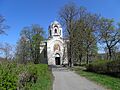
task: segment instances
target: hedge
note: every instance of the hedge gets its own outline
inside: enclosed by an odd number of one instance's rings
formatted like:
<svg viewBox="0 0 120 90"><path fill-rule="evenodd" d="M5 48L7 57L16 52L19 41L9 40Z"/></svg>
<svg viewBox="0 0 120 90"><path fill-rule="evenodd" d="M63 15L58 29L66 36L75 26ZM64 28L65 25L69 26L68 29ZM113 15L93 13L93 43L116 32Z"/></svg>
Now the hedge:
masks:
<svg viewBox="0 0 120 90"><path fill-rule="evenodd" d="M94 61L86 66L88 72L89 71L98 73L111 75L114 76L120 77L120 60L111 61L107 60L98 60Z"/></svg>

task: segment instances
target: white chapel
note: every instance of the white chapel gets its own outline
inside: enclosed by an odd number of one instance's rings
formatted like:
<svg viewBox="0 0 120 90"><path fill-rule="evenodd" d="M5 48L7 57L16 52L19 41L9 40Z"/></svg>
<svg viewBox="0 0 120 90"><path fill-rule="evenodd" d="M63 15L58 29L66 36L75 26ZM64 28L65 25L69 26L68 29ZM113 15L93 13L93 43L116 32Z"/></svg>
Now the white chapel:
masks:
<svg viewBox="0 0 120 90"><path fill-rule="evenodd" d="M67 53L67 46L66 42L63 38L63 33L62 28L59 22L55 21L51 23L48 29L49 33L49 36L47 40L43 42L43 43L40 48L41 48L40 54L41 53L44 59L44 63L45 61L49 64L47 65L57 65L68 64Z"/></svg>

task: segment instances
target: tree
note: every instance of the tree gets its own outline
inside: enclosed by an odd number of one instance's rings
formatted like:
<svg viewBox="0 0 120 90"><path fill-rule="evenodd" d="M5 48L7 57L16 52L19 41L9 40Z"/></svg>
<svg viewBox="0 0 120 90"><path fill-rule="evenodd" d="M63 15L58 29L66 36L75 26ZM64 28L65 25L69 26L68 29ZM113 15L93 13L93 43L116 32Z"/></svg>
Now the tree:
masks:
<svg viewBox="0 0 120 90"><path fill-rule="evenodd" d="M71 49L72 41L71 43L72 37L72 31L74 27L73 24L75 19L78 12L77 13L77 8L74 3L69 3L67 4L60 9L59 14L60 19L62 24L63 24L67 32L66 32L69 39L69 44L68 48L69 46L68 51L68 58L70 60L68 60L70 68L72 65L72 58L71 60L72 53L72 49L71 51L72 47Z"/></svg>
<svg viewBox="0 0 120 90"><path fill-rule="evenodd" d="M100 35L101 39L101 42L106 45L108 53L108 55L107 59L111 60L113 55L114 47L115 49L116 45L120 43L120 24L118 24L118 28L117 29L114 25L114 20L112 19L101 18L100 23L100 28L101 26L100 31L99 37Z"/></svg>
<svg viewBox="0 0 120 90"><path fill-rule="evenodd" d="M1 14L0 17L0 34L5 34L5 30L9 28L7 25L4 25L5 19Z"/></svg>
<svg viewBox="0 0 120 90"><path fill-rule="evenodd" d="M88 65L89 61L89 57L93 55L93 53L97 53L97 34L98 36L97 32L99 27L98 27L99 25L98 24L100 16L96 14L92 14L88 12L85 8L81 7L78 8L78 7L74 5L76 4L70 3L69 5L69 3L63 7L60 11L59 16L61 21L65 26L65 28L68 34L69 42L68 50L69 62L75 63L74 62L74 60L79 59L74 57L79 57L80 63L82 59L82 56L86 54L86 62Z"/></svg>
<svg viewBox="0 0 120 90"><path fill-rule="evenodd" d="M24 27L20 34L20 38L21 37L19 41L17 46L17 50L16 54L20 61L20 62L24 63L25 61L25 64L27 60L28 61L32 60L35 64L40 63L40 46L41 42L43 39L43 27L42 29L39 25L35 24L29 27Z"/></svg>
<svg viewBox="0 0 120 90"><path fill-rule="evenodd" d="M13 54L12 50L12 46L8 43L5 43L1 45L0 50L3 54L5 58L5 60L9 60L12 59L13 55L11 54Z"/></svg>
<svg viewBox="0 0 120 90"><path fill-rule="evenodd" d="M84 53L85 55L84 49L83 45L84 47L83 43L83 39L81 34L82 34L81 30L80 29L79 31L77 27L75 31L74 29L72 41L73 42L72 45L72 49L74 61L74 64L79 63L80 66L81 64L82 60Z"/></svg>
<svg viewBox="0 0 120 90"><path fill-rule="evenodd" d="M34 29L36 34L32 36L33 42L32 41L33 54L33 59L35 64L40 63L41 62L40 51L40 45L43 40L43 34L42 36L43 32L43 28L42 28L38 26L33 26Z"/></svg>
<svg viewBox="0 0 120 90"><path fill-rule="evenodd" d="M29 50L30 52L29 47L29 43L25 37L21 36L20 39L17 44L16 51L16 59L17 59L19 63L23 63L26 64L29 59L30 61L30 57Z"/></svg>
<svg viewBox="0 0 120 90"><path fill-rule="evenodd" d="M78 25L77 30L79 30L79 33L77 34L81 34L77 37L80 37L82 39L82 43L83 47L81 48L84 48L84 52L86 55L86 63L88 64L90 59L89 57L93 55L94 52L94 54L97 53L97 38L98 34L97 33L99 29L98 25L99 19L100 16L96 15L98 14L92 14L87 11L85 10L87 9L81 8L80 9L79 14L79 18L77 22ZM78 39L79 41L79 38Z"/></svg>

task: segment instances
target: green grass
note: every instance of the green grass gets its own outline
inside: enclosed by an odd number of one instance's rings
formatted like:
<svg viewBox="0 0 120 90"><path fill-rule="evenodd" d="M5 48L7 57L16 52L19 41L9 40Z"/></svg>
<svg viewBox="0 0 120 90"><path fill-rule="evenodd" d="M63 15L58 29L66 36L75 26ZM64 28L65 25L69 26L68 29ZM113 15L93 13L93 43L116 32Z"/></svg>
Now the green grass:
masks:
<svg viewBox="0 0 120 90"><path fill-rule="evenodd" d="M36 83L32 86L30 90L52 90L52 73L49 69L48 71L48 65L43 64L39 65L40 64L36 65L35 66L38 72L38 77L39 77L37 81L37 83Z"/></svg>
<svg viewBox="0 0 120 90"><path fill-rule="evenodd" d="M77 73L82 76L87 78L88 79L93 81L96 82L96 83L101 85L109 89L114 90L120 90L120 78L117 78L105 75L95 73L89 72L84 71L79 68L74 68L74 69L76 72Z"/></svg>

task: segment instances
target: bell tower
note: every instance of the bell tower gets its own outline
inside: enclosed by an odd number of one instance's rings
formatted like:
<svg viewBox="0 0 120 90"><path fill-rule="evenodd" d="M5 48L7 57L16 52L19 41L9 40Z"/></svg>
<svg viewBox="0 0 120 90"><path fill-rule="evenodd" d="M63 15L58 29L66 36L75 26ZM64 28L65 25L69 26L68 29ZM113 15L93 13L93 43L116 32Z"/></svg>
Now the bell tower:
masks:
<svg viewBox="0 0 120 90"><path fill-rule="evenodd" d="M63 35L62 30L62 28L59 22L55 21L51 23L49 27L49 38L54 37L61 37L61 39Z"/></svg>

